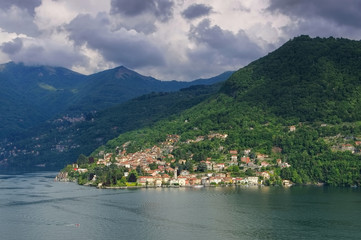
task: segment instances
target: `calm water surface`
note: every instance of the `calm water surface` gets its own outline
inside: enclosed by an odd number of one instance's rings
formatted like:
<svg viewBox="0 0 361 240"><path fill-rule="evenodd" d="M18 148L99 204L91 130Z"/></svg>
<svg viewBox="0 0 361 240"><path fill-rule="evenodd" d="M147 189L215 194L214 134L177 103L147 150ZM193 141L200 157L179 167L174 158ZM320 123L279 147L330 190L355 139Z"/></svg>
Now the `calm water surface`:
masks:
<svg viewBox="0 0 361 240"><path fill-rule="evenodd" d="M231 187L195 189L148 189L126 190L100 190L95 188L78 186L77 184L53 182L56 173L38 173L19 175L0 175L0 240L83 239L183 239L332 239L361 239L361 190L348 188L303 187L281 188L274 187L236 188Z"/></svg>

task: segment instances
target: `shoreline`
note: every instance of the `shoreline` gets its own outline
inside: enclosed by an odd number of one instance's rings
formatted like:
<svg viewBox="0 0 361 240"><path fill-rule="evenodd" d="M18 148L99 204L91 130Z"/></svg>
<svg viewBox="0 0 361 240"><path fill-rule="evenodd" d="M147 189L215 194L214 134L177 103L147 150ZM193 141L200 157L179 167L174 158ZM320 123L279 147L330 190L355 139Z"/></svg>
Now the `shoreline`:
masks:
<svg viewBox="0 0 361 240"><path fill-rule="evenodd" d="M239 187L243 188L256 187L276 187L289 188L294 187L301 186L308 187L306 186L315 187L333 187L325 184L326 183L303 184L281 185L275 185L253 184L234 184L212 185L167 185L155 186L151 185L145 186L139 185L141 186L99 186L91 185L90 183L82 184L78 184L76 179L72 180L68 179L56 179L55 177L54 181L56 182L60 182L64 183L67 182L74 183L81 186L92 187L99 189L115 189L113 190L122 189L144 189L173 188L195 189L216 188ZM355 189L359 188L359 186L354 185L352 186L341 186L341 189L342 188L346 188ZM340 187L339 185L334 187Z"/></svg>

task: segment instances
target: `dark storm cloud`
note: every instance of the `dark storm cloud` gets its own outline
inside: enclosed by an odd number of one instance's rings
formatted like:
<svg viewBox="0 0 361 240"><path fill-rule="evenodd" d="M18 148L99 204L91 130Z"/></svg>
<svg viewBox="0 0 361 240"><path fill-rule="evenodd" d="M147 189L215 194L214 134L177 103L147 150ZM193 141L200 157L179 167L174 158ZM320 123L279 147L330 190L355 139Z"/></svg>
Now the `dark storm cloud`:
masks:
<svg viewBox="0 0 361 240"><path fill-rule="evenodd" d="M145 13L149 13L157 17L161 21L166 21L173 16L173 7L174 3L170 0L111 0L111 14L119 14L132 17L140 15Z"/></svg>
<svg viewBox="0 0 361 240"><path fill-rule="evenodd" d="M1 28L7 32L15 33L20 34L25 34L29 36L35 37L35 36L39 35L39 30L37 26L34 22L34 18L26 9L16 8L11 8L7 9L0 9L0 28Z"/></svg>
<svg viewBox="0 0 361 240"><path fill-rule="evenodd" d="M263 55L262 49L255 43L250 40L243 30L241 30L236 34L230 31L221 29L218 25L212 26L211 27L209 19L205 19L197 26L192 27L189 34L190 39L196 42L200 46L204 46L190 53L193 57L195 56L200 59L205 59L211 61L215 61L221 64L227 65L228 64L237 64L237 66L248 63L251 60L253 60Z"/></svg>
<svg viewBox="0 0 361 240"><path fill-rule="evenodd" d="M17 38L12 41L3 43L0 47L0 49L3 53L7 54L11 61L18 62L22 62L29 65L45 65L58 66L71 67L73 64L84 63L87 59L83 56L72 49L61 46L47 42L41 41L34 41L26 47L24 43L26 39Z"/></svg>
<svg viewBox="0 0 361 240"><path fill-rule="evenodd" d="M41 0L0 0L0 27L4 30L8 32L13 32L19 34L25 34L33 37L38 35L39 33L38 27L33 23L35 12L35 8L41 5Z"/></svg>
<svg viewBox="0 0 361 240"><path fill-rule="evenodd" d="M2 51L3 52L9 55L12 55L20 51L23 45L22 39L18 38L17 38L10 42L6 42L1 45L0 48Z"/></svg>
<svg viewBox="0 0 361 240"><path fill-rule="evenodd" d="M187 9L182 12L182 16L187 19L193 19L204 16L208 16L211 12L213 7L202 4L194 4L190 6Z"/></svg>
<svg viewBox="0 0 361 240"><path fill-rule="evenodd" d="M35 8L41 5L41 0L1 0L0 3L0 9L8 9L12 6L16 6L21 9L25 9L32 15L34 15L35 11Z"/></svg>
<svg viewBox="0 0 361 240"><path fill-rule="evenodd" d="M122 29L116 31L112 31L110 25L108 17L104 14L99 14L94 18L89 15L80 15L73 20L66 28L69 33L69 38L77 45L81 45L86 44L86 46L101 53L105 60L113 62L120 65L124 65L132 68L150 66L159 66L164 64L164 59L161 51L158 47L147 40L144 35Z"/></svg>
<svg viewBox="0 0 361 240"><path fill-rule="evenodd" d="M302 18L307 21L314 18L321 18L326 20L334 24L341 26L345 26L354 27L358 28L361 27L361 0L293 0L271 0L268 10L274 12L279 12L283 14L287 15L291 17Z"/></svg>

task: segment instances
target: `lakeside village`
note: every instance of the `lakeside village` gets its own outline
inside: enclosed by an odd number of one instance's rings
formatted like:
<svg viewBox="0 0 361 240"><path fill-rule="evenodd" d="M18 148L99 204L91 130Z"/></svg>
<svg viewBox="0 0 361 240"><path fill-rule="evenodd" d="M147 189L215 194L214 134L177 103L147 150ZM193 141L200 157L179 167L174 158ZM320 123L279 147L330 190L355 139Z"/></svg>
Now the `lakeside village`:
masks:
<svg viewBox="0 0 361 240"><path fill-rule="evenodd" d="M281 169L291 167L288 163L278 159L274 160L267 155L263 154L252 153L252 149L245 149L242 153L235 150L230 150L226 155L227 160L223 162L218 162L210 158L196 163L191 159L186 160L182 159L176 160L172 153L180 138L178 135L168 135L166 141L157 146L133 153L127 153L127 146L130 142L126 143L121 147L117 147L115 153L101 151L97 154L98 158L83 156L84 160L81 160L76 163L69 165L56 176L56 181L76 181L80 184L94 186L101 188L156 187L195 187L218 186L241 185L275 185L292 186L292 181L285 179L281 179L280 174ZM225 141L227 134L212 133L207 136L207 139L218 138ZM206 137L200 136L193 140L187 140L186 144L196 143L204 140Z"/></svg>

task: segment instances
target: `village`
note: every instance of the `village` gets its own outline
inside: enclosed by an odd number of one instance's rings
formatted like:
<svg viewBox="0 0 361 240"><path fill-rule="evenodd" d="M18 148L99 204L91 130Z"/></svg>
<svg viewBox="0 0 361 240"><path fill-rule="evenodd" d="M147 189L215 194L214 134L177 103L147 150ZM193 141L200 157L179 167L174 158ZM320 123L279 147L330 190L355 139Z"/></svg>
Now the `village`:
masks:
<svg viewBox="0 0 361 240"><path fill-rule="evenodd" d="M254 160L250 156L252 149L245 149L242 153L235 150L230 150L227 155L228 159L223 162L219 162L215 161L210 158L201 161L197 164L192 164L190 169L185 169L181 167L187 165L187 160L183 159L176 160L171 153L175 145L179 140L179 135L168 135L166 141L157 146L133 153L127 153L126 149L128 142L121 147L117 147L116 152L112 153L101 151L98 154L99 158L93 163L100 167L110 166L113 164L120 168L126 169L123 176L127 179L132 172L137 172L136 187L192 187L242 185L262 185L274 175L274 168L287 168L291 166L287 163L278 158L274 164L267 154L256 154ZM78 164L73 164L71 168L79 174L83 174L88 172L88 168L80 168ZM218 138L223 139L227 138L227 134L222 134L214 133L208 135L206 139ZM193 140L187 140L187 144L195 142L203 141L205 137L201 136ZM234 170L249 173L244 176L234 176ZM288 186L293 184L288 180L283 180L281 185ZM98 177L95 174L88 184L95 183ZM101 181L96 187L117 187L115 186L105 186Z"/></svg>

